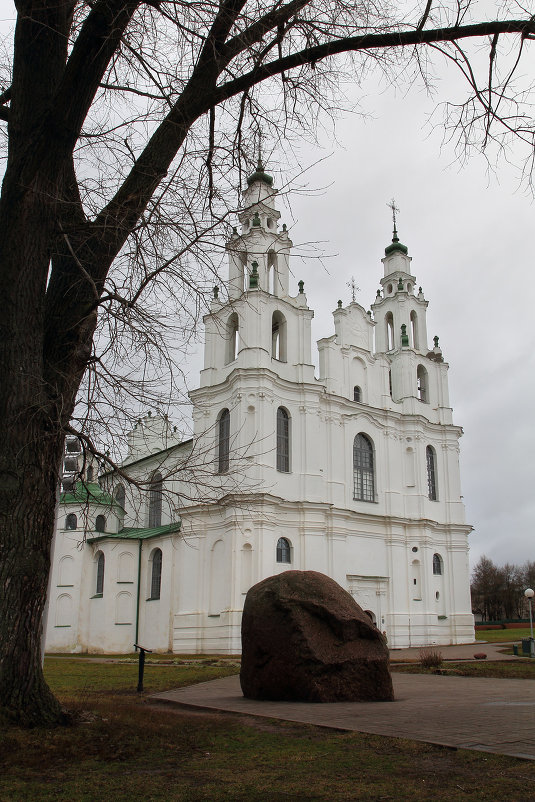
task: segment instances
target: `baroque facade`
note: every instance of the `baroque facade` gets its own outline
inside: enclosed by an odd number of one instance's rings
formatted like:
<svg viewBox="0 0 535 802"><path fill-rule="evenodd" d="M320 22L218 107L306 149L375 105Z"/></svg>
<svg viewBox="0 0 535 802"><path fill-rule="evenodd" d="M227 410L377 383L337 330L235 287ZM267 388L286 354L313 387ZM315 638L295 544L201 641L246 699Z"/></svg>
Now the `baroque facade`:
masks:
<svg viewBox="0 0 535 802"><path fill-rule="evenodd" d="M334 334L318 341L319 374L316 378L311 349L311 317L302 281L290 287L291 240L285 226L280 227L273 181L260 166L249 178L239 223L227 245L229 264L228 295L223 298L217 289L205 322L205 352L199 387L190 394L193 405L194 437L181 443L166 418L148 414L132 430L122 470L138 482L131 486L115 475L93 476L91 468L61 496L51 582L46 644L48 651L131 652L135 642L149 649L182 653L239 653L242 603L250 585L288 568L325 572L348 590L387 636L390 647L473 642L474 636L469 589L468 533L460 487L459 440L463 430L453 424L448 392L447 368L437 338L429 349L426 322L428 304L411 271L411 258L396 234L384 253L381 287L369 312L355 302L334 309ZM66 466L76 474L81 462L76 439L67 441Z"/></svg>

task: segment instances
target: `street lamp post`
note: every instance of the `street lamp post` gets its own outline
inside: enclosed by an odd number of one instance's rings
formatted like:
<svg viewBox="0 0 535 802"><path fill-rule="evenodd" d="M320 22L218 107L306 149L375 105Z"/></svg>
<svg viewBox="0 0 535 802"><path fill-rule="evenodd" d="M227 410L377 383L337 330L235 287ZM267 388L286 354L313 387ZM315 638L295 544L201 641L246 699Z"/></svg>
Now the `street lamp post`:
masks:
<svg viewBox="0 0 535 802"><path fill-rule="evenodd" d="M535 591L530 588L525 590L524 594L528 601L529 606L530 628L530 656L531 658L535 657L535 643L533 635L533 628L532 605L532 600L535 595Z"/></svg>

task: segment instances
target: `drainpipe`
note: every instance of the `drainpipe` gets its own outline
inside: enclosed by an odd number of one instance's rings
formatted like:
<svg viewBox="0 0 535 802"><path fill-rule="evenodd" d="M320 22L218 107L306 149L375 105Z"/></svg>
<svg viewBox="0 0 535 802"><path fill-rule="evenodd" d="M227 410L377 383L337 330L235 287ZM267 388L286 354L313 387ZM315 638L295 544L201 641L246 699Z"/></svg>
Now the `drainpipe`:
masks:
<svg viewBox="0 0 535 802"><path fill-rule="evenodd" d="M139 538L138 561L137 593L136 612L135 645L140 641L138 641L139 631L139 623L140 601L140 591L141 569L142 540Z"/></svg>
<svg viewBox="0 0 535 802"><path fill-rule="evenodd" d="M49 559L49 572L46 597L42 617L40 634L41 638L40 646L41 654L41 666L44 666L46 642L50 603L52 592L52 578L54 566L55 551L57 536L59 514L60 496L60 486L58 481L56 492L55 508L53 536L51 541Z"/></svg>

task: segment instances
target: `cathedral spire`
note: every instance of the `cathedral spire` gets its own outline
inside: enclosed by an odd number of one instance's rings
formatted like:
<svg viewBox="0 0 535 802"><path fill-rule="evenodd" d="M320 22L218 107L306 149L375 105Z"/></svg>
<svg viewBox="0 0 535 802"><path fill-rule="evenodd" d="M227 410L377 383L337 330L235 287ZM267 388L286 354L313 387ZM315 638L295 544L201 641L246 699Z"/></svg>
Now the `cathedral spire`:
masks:
<svg viewBox="0 0 535 802"><path fill-rule="evenodd" d="M396 213L400 211L396 205L394 198L386 205L392 210L393 224L393 231L392 244L385 248L385 256L397 251L401 252L407 255L408 253L408 248L399 241L396 223Z"/></svg>

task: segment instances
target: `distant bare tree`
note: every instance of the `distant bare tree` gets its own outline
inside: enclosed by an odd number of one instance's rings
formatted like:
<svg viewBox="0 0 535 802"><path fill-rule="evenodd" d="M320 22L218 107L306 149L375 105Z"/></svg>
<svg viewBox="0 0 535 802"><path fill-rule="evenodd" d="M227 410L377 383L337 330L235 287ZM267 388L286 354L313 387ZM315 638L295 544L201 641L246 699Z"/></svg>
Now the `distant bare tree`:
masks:
<svg viewBox="0 0 535 802"><path fill-rule="evenodd" d="M496 565L487 556L482 556L472 571L471 585L472 603L473 612L481 614L482 620L495 620L521 618L526 615L526 609L524 591L530 584L530 577L535 578L535 563L528 561L521 567L508 563L501 567Z"/></svg>
<svg viewBox="0 0 535 802"><path fill-rule="evenodd" d="M232 205L228 200L252 151L251 138L262 129L277 138L312 129L315 118L338 107L338 85L344 76L357 83L372 69L384 70L392 79L426 71L426 53L440 50L464 69L474 91L466 108L489 137L499 119L532 142L533 128L501 113L512 78L497 78L503 40L521 56L535 31L532 15L513 4L509 16L502 5L499 19L474 23L465 0L406 14L387 2L288 0L182 2L174 0L19 0L12 60L3 66L4 89L0 94L0 120L6 122L7 160L0 201L0 368L0 709L14 721L50 725L62 721L61 709L45 683L39 659L41 622L48 577L56 492L66 432L91 433L86 420L104 422L124 411L124 397L116 388L117 373L132 392L131 411L148 398L171 364L161 325L192 331L217 269L220 230ZM487 80L479 86L459 45L470 38L488 44ZM456 122L467 129L465 108Z"/></svg>

